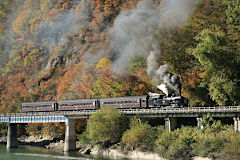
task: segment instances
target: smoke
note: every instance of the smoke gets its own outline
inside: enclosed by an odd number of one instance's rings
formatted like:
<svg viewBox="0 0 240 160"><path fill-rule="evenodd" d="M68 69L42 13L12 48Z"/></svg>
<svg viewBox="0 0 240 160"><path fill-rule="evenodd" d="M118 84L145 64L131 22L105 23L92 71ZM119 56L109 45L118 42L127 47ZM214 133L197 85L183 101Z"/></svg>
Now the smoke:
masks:
<svg viewBox="0 0 240 160"><path fill-rule="evenodd" d="M66 42L67 35L80 34L78 33L82 31L83 26L89 23L90 12L89 9L89 1L84 0L82 1L75 1L74 3L74 7L64 13L61 13L60 16L58 14L57 18L54 17L50 19L47 19L41 22L37 34L38 40L43 41L42 45L44 46L51 51L52 50L58 45ZM78 46L72 46L75 48Z"/></svg>
<svg viewBox="0 0 240 160"><path fill-rule="evenodd" d="M157 85L160 82L168 86L169 88L179 92L179 79L176 75L172 75L168 66L163 64L161 61L161 48L159 44L160 37L159 34L165 31L172 31L176 30L178 26L184 24L187 20L189 16L193 13L195 6L197 2L194 0L168 0L163 3L161 7L154 7L151 2L147 0L142 0L144 1L139 2L135 10L128 11L124 11L117 17L114 25L109 32L111 40L111 46L112 50L115 54L116 58L113 64L113 72L119 75L125 75L128 70L128 59L131 57L141 57L147 59L147 72L154 80Z"/></svg>
<svg viewBox="0 0 240 160"><path fill-rule="evenodd" d="M163 84L158 87L160 89L167 95L168 95L168 89L168 88L174 91L179 92L179 95L181 95L181 85L179 79L180 78L176 75L174 75L170 73L170 69L167 64L163 64L165 65L161 65L155 73L154 78L156 81L154 82L158 83L160 80ZM167 91L165 91L166 89Z"/></svg>
<svg viewBox="0 0 240 160"><path fill-rule="evenodd" d="M167 85L163 84L159 85L156 87L164 92L162 93L165 93L168 97L168 92Z"/></svg>
<svg viewBox="0 0 240 160"><path fill-rule="evenodd" d="M82 43L74 43L71 37L77 36L83 32L83 28L90 23L90 0L77 0L72 3L72 7L63 11L56 11L55 15L49 16L48 12L45 16L43 11L38 7L39 3L34 3L28 2L32 5L25 8L31 11L29 16L28 14L25 16L33 18L30 20L36 20L36 21L30 21L26 24L30 26L21 29L26 36L24 34L24 40L36 45L32 46L47 50L48 52L41 56L45 58L43 64L42 70L45 71L53 68L55 64L59 61L58 57L71 52L73 58L75 53L79 53L81 49ZM0 54L0 68L9 58L12 59L16 57L18 53L15 52L16 37L22 36L17 33L12 29L16 20L20 17L21 12L21 8L24 8L25 0L13 0L11 9L13 12L9 13L7 23L6 21L7 29L5 35L0 37L0 48L3 43L4 50ZM38 17L40 13L41 14L44 15L40 18ZM70 48L74 50L69 52ZM37 7L38 9L32 9Z"/></svg>
<svg viewBox="0 0 240 160"><path fill-rule="evenodd" d="M111 28L109 32L111 41L111 46L112 52L114 52L116 57L117 57L113 64L113 71L119 75L123 75L127 73L128 69L128 58L136 56L146 58L148 55L150 45L152 41L153 35L159 26L158 21L160 14L159 10L155 8L147 1L143 1L137 4L137 8L131 11L124 11L116 18L115 23L113 28Z"/></svg>
<svg viewBox="0 0 240 160"><path fill-rule="evenodd" d="M11 53L11 49L14 44L13 45L13 41L17 38L14 35L12 28L12 24L15 19L17 15L17 8L23 4L24 2L24 0L11 0L13 1L9 1L9 6L5 6L11 8L7 11L15 11L13 12L9 12L7 15L6 19L3 18L3 22L1 22L1 24L4 30L0 34L0 75L2 70L5 66L5 63L10 59L15 57L14 53ZM4 10L4 5L1 7L3 7L2 10ZM5 17L4 13L3 14ZM2 1L1 3L3 3Z"/></svg>

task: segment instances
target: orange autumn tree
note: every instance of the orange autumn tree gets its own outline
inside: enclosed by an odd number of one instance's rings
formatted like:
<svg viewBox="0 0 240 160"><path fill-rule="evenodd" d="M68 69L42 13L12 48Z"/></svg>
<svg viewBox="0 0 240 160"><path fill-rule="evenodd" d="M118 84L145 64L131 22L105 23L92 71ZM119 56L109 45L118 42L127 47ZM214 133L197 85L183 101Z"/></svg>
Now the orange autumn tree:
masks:
<svg viewBox="0 0 240 160"><path fill-rule="evenodd" d="M24 80L24 75L20 74L19 74L15 76L9 76L5 85L5 87L1 92L0 103L1 101L1 110L5 111L6 112L19 112L21 107L21 103L29 99L28 90L24 84L23 82Z"/></svg>
<svg viewBox="0 0 240 160"><path fill-rule="evenodd" d="M115 78L113 74L111 71L111 62L110 60L106 58L102 58L96 66L97 78L96 82L94 84L93 89L94 97L115 97L127 95L129 94L128 91L129 89L128 84L126 81L122 81L122 80L116 77Z"/></svg>
<svg viewBox="0 0 240 160"><path fill-rule="evenodd" d="M85 63L81 63L74 65L74 67L73 68L68 70L59 80L57 91L57 96L55 97L59 100L60 99L64 100L69 99L90 98L92 97L92 89L91 91L94 81L94 77L91 72L91 70L84 70L86 66L86 68L88 68Z"/></svg>

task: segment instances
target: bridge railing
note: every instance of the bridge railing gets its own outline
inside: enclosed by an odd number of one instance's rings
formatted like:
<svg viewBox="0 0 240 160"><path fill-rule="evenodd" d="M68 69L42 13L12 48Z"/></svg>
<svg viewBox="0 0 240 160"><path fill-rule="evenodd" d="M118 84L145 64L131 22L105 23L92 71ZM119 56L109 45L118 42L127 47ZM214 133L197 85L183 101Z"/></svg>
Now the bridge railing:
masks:
<svg viewBox="0 0 240 160"><path fill-rule="evenodd" d="M160 108L142 109L121 109L121 113L122 112L126 114L131 113L135 114L136 112L141 113L175 113L206 113L223 112L240 112L240 106L229 106L225 107L197 107L179 108Z"/></svg>

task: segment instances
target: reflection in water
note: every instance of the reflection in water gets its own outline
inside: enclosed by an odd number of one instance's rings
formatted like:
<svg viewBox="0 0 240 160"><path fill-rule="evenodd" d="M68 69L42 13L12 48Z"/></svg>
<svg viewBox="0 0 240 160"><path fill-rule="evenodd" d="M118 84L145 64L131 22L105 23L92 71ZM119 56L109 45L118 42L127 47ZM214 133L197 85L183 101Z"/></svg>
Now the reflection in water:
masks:
<svg viewBox="0 0 240 160"><path fill-rule="evenodd" d="M92 160L94 159L86 158L81 158L66 156L57 156L46 154L38 154L24 153L13 153L14 155L23 156L35 157L39 157L43 158L42 157L46 158L50 159L48 158L60 159L75 160Z"/></svg>
<svg viewBox="0 0 240 160"><path fill-rule="evenodd" d="M72 152L66 153L58 151L49 150L41 147L27 146L19 146L18 148L6 149L6 145L0 145L0 160L57 160L61 159L66 160L111 160L109 159L104 158L100 157L96 157L84 155L82 155L78 152Z"/></svg>

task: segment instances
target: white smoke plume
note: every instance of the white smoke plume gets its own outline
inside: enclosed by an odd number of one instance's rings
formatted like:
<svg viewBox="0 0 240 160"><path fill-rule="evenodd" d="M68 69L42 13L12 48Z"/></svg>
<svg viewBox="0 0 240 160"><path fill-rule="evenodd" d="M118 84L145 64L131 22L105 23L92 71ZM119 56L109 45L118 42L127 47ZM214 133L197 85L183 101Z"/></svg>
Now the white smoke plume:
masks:
<svg viewBox="0 0 240 160"><path fill-rule="evenodd" d="M168 88L176 92L178 92L179 96L181 96L181 85L179 79L180 78L176 75L174 75L170 73L170 69L167 64L163 64L165 65L161 65L158 70L156 70L154 77L155 80L156 78L156 82L157 84L160 80L162 83L164 84L162 84L157 88L161 89L167 96L168 94ZM160 86L162 87L160 88L159 88Z"/></svg>
<svg viewBox="0 0 240 160"><path fill-rule="evenodd" d="M116 19L114 26L110 31L111 42L111 47L117 58L115 60L113 64L113 70L116 74L120 75L124 75L127 73L128 63L128 59L131 57L142 57L147 59L147 71L149 75L153 78L156 84L160 82L165 84L171 89L177 91L180 89L179 82L179 78L176 76L171 74L168 66L162 64L161 59L161 48L159 45L159 39L157 35L165 31L174 31L180 25L184 24L187 20L189 16L193 13L197 0L166 0L162 6L158 7L154 7L150 0L144 0L139 2L136 9L129 11L125 11L120 14Z"/></svg>
<svg viewBox="0 0 240 160"><path fill-rule="evenodd" d="M167 85L163 84L159 85L156 87L164 92L163 93L167 95L168 97L168 92Z"/></svg>

